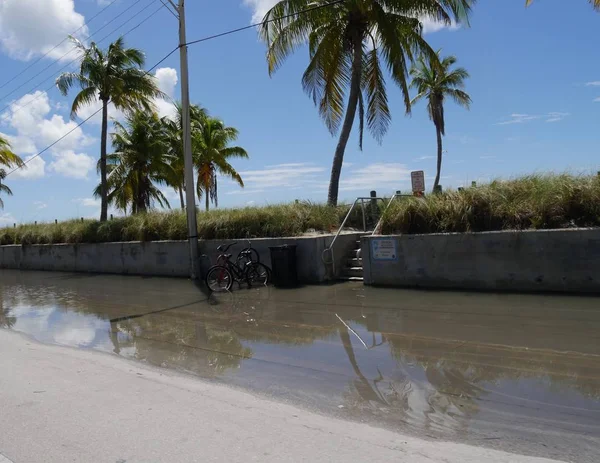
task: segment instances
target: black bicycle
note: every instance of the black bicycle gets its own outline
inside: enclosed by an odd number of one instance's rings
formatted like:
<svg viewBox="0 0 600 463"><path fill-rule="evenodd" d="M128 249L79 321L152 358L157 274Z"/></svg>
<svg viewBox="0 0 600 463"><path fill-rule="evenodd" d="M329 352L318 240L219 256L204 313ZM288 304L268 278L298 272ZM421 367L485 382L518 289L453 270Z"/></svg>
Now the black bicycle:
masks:
<svg viewBox="0 0 600 463"><path fill-rule="evenodd" d="M230 247L238 243L232 243L226 246L221 245L216 248L221 253L218 257L217 264L213 266L209 269L205 280L208 288L214 292L230 291L234 281L240 283L244 281L251 287L253 285L266 285L269 281L270 270L264 265L258 262L252 261L252 252L246 249L241 251L235 263L231 260L232 254L227 253Z"/></svg>

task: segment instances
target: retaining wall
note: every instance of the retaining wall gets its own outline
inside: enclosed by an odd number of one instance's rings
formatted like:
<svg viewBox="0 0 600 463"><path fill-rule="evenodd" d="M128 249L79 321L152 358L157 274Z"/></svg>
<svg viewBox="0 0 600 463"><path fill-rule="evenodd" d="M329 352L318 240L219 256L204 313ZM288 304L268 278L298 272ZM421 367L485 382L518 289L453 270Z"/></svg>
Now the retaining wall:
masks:
<svg viewBox="0 0 600 463"><path fill-rule="evenodd" d="M570 229L568 230L526 231L416 235L400 235L369 237L362 237L362 249L365 284L402 287L445 288L505 291L554 291L580 293L600 293L600 229Z"/></svg>
<svg viewBox="0 0 600 463"><path fill-rule="evenodd" d="M187 241L158 241L154 242L125 242L88 244L18 245L0 246L0 268L14 269L142 275L184 277L189 276L189 249ZM269 247L285 244L297 244L298 277L302 283L319 283L335 278L331 271L322 261L322 254L333 238L333 235L321 235L313 237L251 239L252 245L259 252L262 262L271 265ZM229 244L236 240L199 240L200 253L206 255L201 260L201 267L206 270L211 264L216 262L218 252L215 248L220 244ZM339 236L335 248L336 269L341 268L347 250L359 238L360 234L348 234ZM235 256L248 243L241 240L228 251Z"/></svg>

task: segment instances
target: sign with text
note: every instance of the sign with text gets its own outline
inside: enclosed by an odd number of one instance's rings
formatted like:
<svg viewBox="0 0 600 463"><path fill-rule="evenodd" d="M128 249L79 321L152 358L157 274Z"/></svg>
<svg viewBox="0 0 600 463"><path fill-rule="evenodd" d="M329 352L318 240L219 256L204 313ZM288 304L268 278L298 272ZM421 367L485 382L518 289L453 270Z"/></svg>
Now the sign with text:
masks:
<svg viewBox="0 0 600 463"><path fill-rule="evenodd" d="M371 252L373 260L384 261L391 261L398 260L398 257L396 240L392 239L384 238L377 239L371 239Z"/></svg>
<svg viewBox="0 0 600 463"><path fill-rule="evenodd" d="M425 190L425 180L424 171L413 171L411 173L412 189L413 193L417 193L424 192Z"/></svg>

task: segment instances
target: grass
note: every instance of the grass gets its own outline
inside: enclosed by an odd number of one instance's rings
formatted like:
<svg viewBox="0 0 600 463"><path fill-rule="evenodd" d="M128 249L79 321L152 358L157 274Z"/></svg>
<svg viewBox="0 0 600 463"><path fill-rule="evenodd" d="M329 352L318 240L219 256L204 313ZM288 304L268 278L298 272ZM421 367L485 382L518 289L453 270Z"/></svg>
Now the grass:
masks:
<svg viewBox="0 0 600 463"><path fill-rule="evenodd" d="M558 175L533 175L505 181L498 181L461 191L447 191L441 194L397 200L385 213L382 224L382 234L404 233L408 234L505 230L548 229L575 227L600 227L600 176ZM89 243L128 241L184 240L187 236L185 214L180 211L150 213L118 218L103 223L93 220L74 220L57 223L30 224L0 229L0 245L16 244ZM198 234L201 239L238 239L248 237L283 237L298 236L310 231L331 232L337 230L350 206L333 207L307 202L270 206L218 210L198 213ZM362 229L362 213L358 207L347 222L349 227Z"/></svg>
<svg viewBox="0 0 600 463"><path fill-rule="evenodd" d="M564 174L560 175L546 174L548 175L533 175L505 181L494 181L488 184L459 191L448 191L438 195L429 195L425 198L411 198L395 202L385 213L382 228L384 234L406 233L410 234L456 232L470 232L504 230L553 229L576 227L600 227L600 177Z"/></svg>
<svg viewBox="0 0 600 463"><path fill-rule="evenodd" d="M102 223L95 220L73 220L56 223L25 224L14 227L0 229L0 245L19 244L91 243L128 241L187 240L186 215L181 211L155 212L125 217L121 217ZM235 239L247 237L276 237L299 236L311 230L329 232L337 228L348 211L347 205L334 208L323 205L306 202L271 206L218 210L198 213L198 236L202 239ZM362 226L362 216L354 213L349 226Z"/></svg>

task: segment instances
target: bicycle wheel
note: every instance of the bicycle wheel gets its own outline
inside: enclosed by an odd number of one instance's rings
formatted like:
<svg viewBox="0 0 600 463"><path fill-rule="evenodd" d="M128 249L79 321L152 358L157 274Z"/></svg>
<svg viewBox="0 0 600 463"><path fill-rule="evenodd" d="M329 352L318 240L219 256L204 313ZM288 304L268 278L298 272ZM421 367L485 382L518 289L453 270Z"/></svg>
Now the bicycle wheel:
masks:
<svg viewBox="0 0 600 463"><path fill-rule="evenodd" d="M207 287L214 292L221 292L228 291L231 289L233 282L233 277L230 271L226 267L217 265L210 268L205 279Z"/></svg>
<svg viewBox="0 0 600 463"><path fill-rule="evenodd" d="M245 278L249 286L255 285L258 286L266 286L270 279L270 273L268 268L264 265L260 263L252 263L246 267Z"/></svg>

